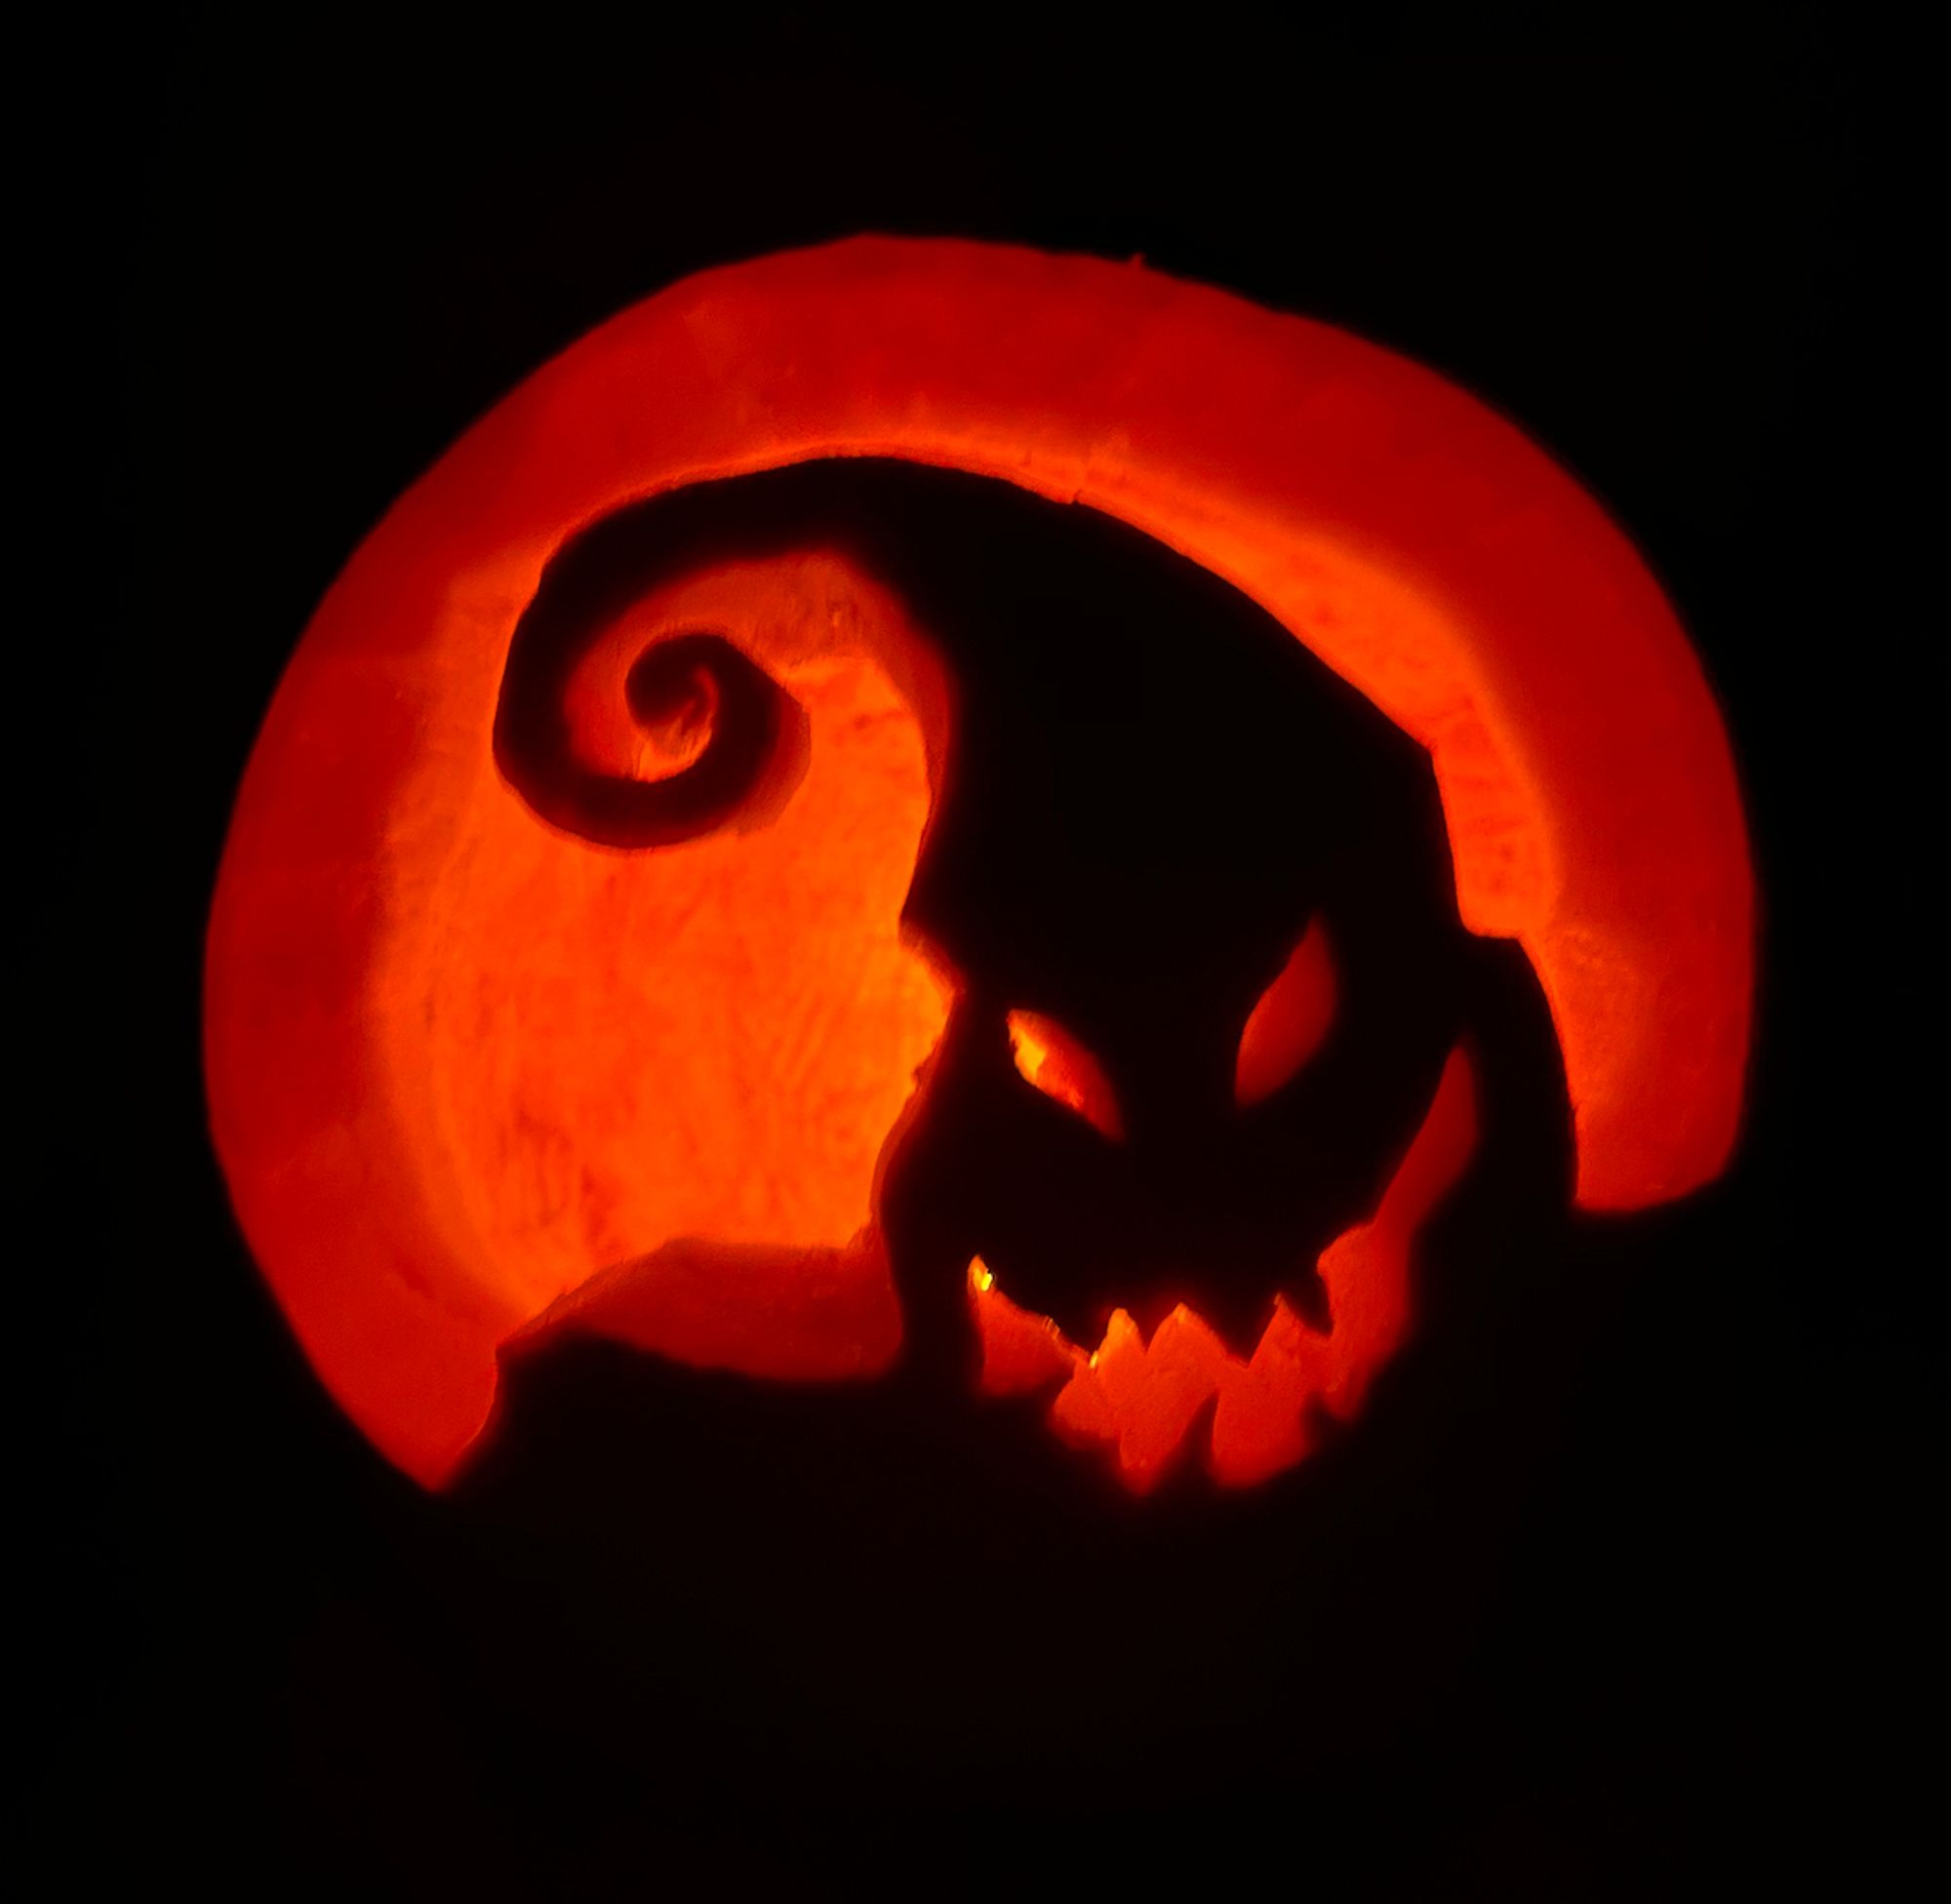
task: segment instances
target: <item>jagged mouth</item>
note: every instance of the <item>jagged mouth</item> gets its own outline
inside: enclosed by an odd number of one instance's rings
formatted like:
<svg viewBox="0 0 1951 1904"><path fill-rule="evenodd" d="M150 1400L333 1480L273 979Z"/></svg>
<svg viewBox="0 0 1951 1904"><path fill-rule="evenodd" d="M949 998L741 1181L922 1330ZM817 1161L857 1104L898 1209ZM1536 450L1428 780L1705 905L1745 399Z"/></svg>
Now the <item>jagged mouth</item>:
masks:
<svg viewBox="0 0 1951 1904"><path fill-rule="evenodd" d="M1413 1244L1430 1210L1459 1176L1476 1141L1475 1088L1469 1060L1460 1048L1452 1052L1427 1114L1370 1220L1345 1232L1322 1252L1315 1268L1327 1298L1324 1328L1280 1294L1251 1355L1238 1355L1191 1306L1180 1302L1145 1336L1128 1308L1115 1308L1095 1348L1080 1347L1052 1319L1015 1304L979 1255L968 1265L968 1293L981 1353L977 1389L991 1398L1054 1393L1048 1417L1055 1432L1074 1448L1106 1449L1121 1481L1135 1493L1149 1491L1190 1451L1198 1423L1208 1422L1201 1450L1213 1479L1225 1488L1251 1488L1301 1463L1333 1423L1356 1416L1374 1377L1407 1338L1411 1326L1410 1259Z"/></svg>

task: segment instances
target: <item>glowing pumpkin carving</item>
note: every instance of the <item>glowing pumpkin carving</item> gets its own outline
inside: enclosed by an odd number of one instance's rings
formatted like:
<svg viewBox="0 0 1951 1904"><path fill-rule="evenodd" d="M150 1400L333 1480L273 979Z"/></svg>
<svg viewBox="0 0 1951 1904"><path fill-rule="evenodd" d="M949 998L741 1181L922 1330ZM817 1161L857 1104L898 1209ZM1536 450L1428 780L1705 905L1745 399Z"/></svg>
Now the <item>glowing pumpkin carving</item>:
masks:
<svg viewBox="0 0 1951 1904"><path fill-rule="evenodd" d="M887 461L955 472L1124 526L1269 615L1433 763L1460 926L1524 947L1563 1051L1582 1207L1628 1210L1679 1195L1718 1173L1737 1128L1751 996L1751 873L1726 736L1686 639L1642 563L1585 495L1513 429L1430 374L1335 332L1133 267L952 242L863 240L704 274L627 311L542 370L471 431L375 530L317 613L262 729L236 809L210 928L205 1048L215 1138L248 1240L322 1379L387 1456L429 1485L448 1475L489 1418L499 1348L526 1329L586 1328L696 1366L803 1381L877 1375L910 1340L875 1201L969 976L911 917L910 885L961 772L958 701L942 619L793 475L852 458L856 504ZM1255 1483L1302 1458L1321 1414L1348 1419L1413 1324L1411 1265L1419 1226L1471 1166L1480 1107L1469 1042L1431 1029L1400 1082L1412 1129L1333 1239L1242 1334L1184 1305L1139 1322L1120 1306L1089 1352L979 1257L962 1272L986 1393L1051 1393L1053 1426L1148 1485L1210 1407L1209 1467L1221 1484ZM1365 984L1332 907L1311 919L1239 1016L1220 1085L1252 1119L1335 1048L1343 1002ZM1015 1074L1100 1147L1144 1142L1098 1052L1039 1000L1014 998L997 1025Z"/></svg>

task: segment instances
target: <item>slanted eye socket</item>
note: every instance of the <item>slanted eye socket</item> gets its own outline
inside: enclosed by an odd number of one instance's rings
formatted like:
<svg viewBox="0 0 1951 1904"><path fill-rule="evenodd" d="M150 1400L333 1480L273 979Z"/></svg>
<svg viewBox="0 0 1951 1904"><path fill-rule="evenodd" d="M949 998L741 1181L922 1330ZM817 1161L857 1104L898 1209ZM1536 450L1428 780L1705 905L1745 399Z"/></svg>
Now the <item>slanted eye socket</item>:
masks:
<svg viewBox="0 0 1951 1904"><path fill-rule="evenodd" d="M1327 929L1317 914L1283 969L1257 1000L1243 1031L1236 1058L1235 1100L1243 1108L1259 1102L1276 1092L1298 1073L1324 1042L1334 1022L1338 988Z"/></svg>
<svg viewBox="0 0 1951 1904"><path fill-rule="evenodd" d="M1122 1113L1105 1074L1091 1053L1055 1021L1033 1012L1014 1011L1008 1014L1007 1025L1016 1071L1035 1089L1079 1115L1110 1140L1122 1140L1125 1134Z"/></svg>

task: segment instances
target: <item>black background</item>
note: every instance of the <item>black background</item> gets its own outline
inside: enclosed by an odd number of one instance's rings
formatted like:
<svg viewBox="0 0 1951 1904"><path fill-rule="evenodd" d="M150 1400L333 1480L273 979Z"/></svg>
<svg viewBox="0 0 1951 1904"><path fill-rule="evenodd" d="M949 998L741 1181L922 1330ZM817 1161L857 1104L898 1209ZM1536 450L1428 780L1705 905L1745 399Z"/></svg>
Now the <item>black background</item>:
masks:
<svg viewBox="0 0 1951 1904"><path fill-rule="evenodd" d="M1864 943L1914 943L1924 882L1886 877L1904 734L1856 655L1892 650L1865 524L1881 479L1856 427L1886 181L1866 156L1883 87L1867 50L1825 12L1784 8L1671 25L1628 10L1457 19L1385 8L1270 27L1202 10L1131 29L990 11L896 24L721 9L617 26L559 8L517 21L329 15L252 27L199 20L93 53L66 165L54 183L88 211L75 332L107 397L88 589L112 614L82 668L110 772L79 812L118 870L80 854L62 898L103 919L71 960L106 1012L69 1127L92 1140L85 1266L62 1300L60 1449L72 1466L48 1649L64 1688L44 1760L73 1858L181 1872L247 1867L273 1892L330 1869L375 1884L573 1875L649 1888L703 1843L789 1879L816 1872L920 1887L1093 1859L1162 1874L1192 1845L1393 1894L1660 1893L1706 1863L1731 1878L1887 1847L1922 1787L1892 1743L1916 1698L1895 1526L1915 1507L1900 1450L1923 1419L1892 1347L1924 1253L1880 1233L1907 1165L1879 1108L1913 1061L1892 1038L1898 968ZM1724 1183L1623 1244L1638 1265L1583 1334L1495 1606L1441 1703L1351 1759L1177 1813L1159 1797L1010 1768L877 1811L872 1787L808 1807L737 1761L709 1816L662 1806L638 1707L548 1743L547 1797L526 1805L510 1782L527 1712L481 1699L424 1622L427 1504L373 1456L312 1382L233 1230L203 1127L196 1051L200 934L231 793L277 676L321 591L385 505L500 393L605 315L698 267L858 230L959 233L1127 257L1338 323L1436 367L1521 422L1606 501L1671 590L1724 703L1751 806L1765 911L1762 1010L1749 1131ZM370 1678L378 1746L347 1716Z"/></svg>

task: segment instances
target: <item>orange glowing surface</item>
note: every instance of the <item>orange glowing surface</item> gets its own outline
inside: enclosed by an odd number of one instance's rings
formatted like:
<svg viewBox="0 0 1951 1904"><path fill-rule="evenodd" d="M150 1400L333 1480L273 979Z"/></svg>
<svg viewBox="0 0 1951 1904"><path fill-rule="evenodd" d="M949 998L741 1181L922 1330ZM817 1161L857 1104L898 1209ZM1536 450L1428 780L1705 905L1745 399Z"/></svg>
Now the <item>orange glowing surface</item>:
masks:
<svg viewBox="0 0 1951 1904"><path fill-rule="evenodd" d="M1652 575L1591 498L1521 434L1435 375L1332 329L1130 265L950 241L862 239L700 274L619 315L533 376L424 474L366 539L319 608L276 694L239 793L209 927L204 1045L214 1137L247 1240L322 1380L389 1458L428 1483L447 1474L490 1413L498 1345L604 1271L633 1268L624 1332L667 1353L756 1373L859 1374L896 1353L900 1324L872 1225L876 1170L944 1021L946 992L896 925L936 787L944 706L899 607L828 551L688 575L583 662L564 710L577 749L647 779L680 771L716 716L708 683L625 722L620 677L644 629L706 617L783 682L809 715L806 775L765 822L637 854L555 833L498 778L490 746L498 678L544 564L577 529L648 495L819 456L872 455L959 468L1115 515L1233 582L1431 750L1469 928L1519 939L1538 972L1566 1055L1582 1205L1630 1209L1683 1193L1720 1170L1737 1129L1750 1016L1754 892L1728 740L1696 660ZM1214 1364L1188 1322L1142 1363L1209 1368L1228 1423L1248 1378ZM1214 1470L1235 1479L1272 1458L1245 1429L1214 1430ZM1099 1350L1097 1388L1111 1394L1136 1352L1121 1338ZM1080 1433L1108 1418L1081 1391L1058 1414ZM1289 1355L1279 1317L1248 1372ZM1121 1425L1120 1448L1167 1439Z"/></svg>
<svg viewBox="0 0 1951 1904"><path fill-rule="evenodd" d="M302 653L261 741L229 845L211 944L210 1069L214 1119L246 1232L316 1367L372 1438L409 1471L430 1480L450 1467L487 1417L498 1345L607 1269L638 1272L618 1334L694 1363L772 1376L833 1377L884 1368L900 1343L899 1313L872 1225L876 1166L944 1025L951 994L897 923L936 791L946 693L897 603L837 556L812 549L794 558L715 566L648 594L585 652L568 687L569 731L591 766L656 779L681 765L712 708L704 685L644 730L625 705L624 675L647 644L700 624L721 630L792 694L809 721L806 772L775 815L654 852L606 851L543 823L495 771L488 738L506 644L456 642L392 723L362 657Z"/></svg>
<svg viewBox="0 0 1951 1904"><path fill-rule="evenodd" d="M1056 1022L1039 1013L1020 1010L1008 1013L1007 1028L1017 1071L1035 1088L1080 1115L1110 1139L1124 1136L1123 1122L1113 1091L1095 1058Z"/></svg>
<svg viewBox="0 0 1951 1904"><path fill-rule="evenodd" d="M1468 1059L1459 1049L1450 1057L1425 1120L1369 1223L1343 1234L1319 1259L1333 1325L1326 1334L1313 1329L1280 1297L1251 1359L1236 1358L1198 1315L1182 1304L1166 1317L1147 1343L1129 1313L1114 1311L1100 1346L1089 1353L1067 1340L1055 1323L1015 1306L979 1259L971 1269L970 1289L981 1343L980 1388L996 1397L1057 1389L1050 1420L1074 1445L1105 1445L1125 1485L1141 1493L1155 1484L1177 1453L1202 1408L1214 1407L1206 1465L1221 1486L1249 1487L1301 1461L1312 1444L1315 1408L1337 1420L1353 1418L1374 1374L1402 1343L1411 1325L1410 1249L1426 1214L1460 1174L1477 1141L1474 1086Z"/></svg>
<svg viewBox="0 0 1951 1904"><path fill-rule="evenodd" d="M1244 1106L1263 1101L1298 1071L1319 1047L1333 1023L1336 999L1334 971L1326 927L1315 918L1282 971L1258 1000L1244 1028L1236 1059L1235 1099Z"/></svg>

